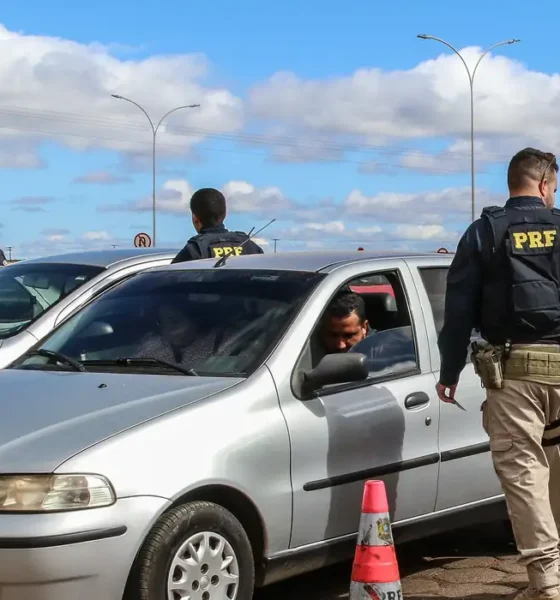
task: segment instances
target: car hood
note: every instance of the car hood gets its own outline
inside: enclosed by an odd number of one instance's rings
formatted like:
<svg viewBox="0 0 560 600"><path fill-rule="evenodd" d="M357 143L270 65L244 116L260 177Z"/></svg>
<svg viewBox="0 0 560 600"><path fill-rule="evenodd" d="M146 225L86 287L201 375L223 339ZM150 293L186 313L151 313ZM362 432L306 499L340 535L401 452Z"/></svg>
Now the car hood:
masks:
<svg viewBox="0 0 560 600"><path fill-rule="evenodd" d="M79 452L109 437L141 423L197 401L236 385L242 379L179 376L35 371L7 369L0 372L0 473L31 473L52 472L63 462Z"/></svg>

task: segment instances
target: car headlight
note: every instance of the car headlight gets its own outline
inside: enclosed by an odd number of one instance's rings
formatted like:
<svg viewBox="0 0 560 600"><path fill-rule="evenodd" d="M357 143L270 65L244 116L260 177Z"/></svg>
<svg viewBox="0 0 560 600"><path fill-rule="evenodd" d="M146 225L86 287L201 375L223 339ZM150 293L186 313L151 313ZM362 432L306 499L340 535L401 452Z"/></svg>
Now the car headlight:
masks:
<svg viewBox="0 0 560 600"><path fill-rule="evenodd" d="M68 475L34 475L0 476L0 512L44 512L67 511L108 506L115 502L115 494L109 481L102 476L94 475L66 474Z"/></svg>

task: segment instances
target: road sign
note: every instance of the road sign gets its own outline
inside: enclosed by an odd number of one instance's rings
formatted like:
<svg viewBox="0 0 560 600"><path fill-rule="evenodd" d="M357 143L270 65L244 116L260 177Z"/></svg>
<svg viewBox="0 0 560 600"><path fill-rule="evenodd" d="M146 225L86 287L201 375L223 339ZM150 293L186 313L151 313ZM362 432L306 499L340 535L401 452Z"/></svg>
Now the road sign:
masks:
<svg viewBox="0 0 560 600"><path fill-rule="evenodd" d="M142 247L147 248L151 247L152 243L152 241L150 237L147 233L142 233L137 234L134 239L134 246L138 248Z"/></svg>

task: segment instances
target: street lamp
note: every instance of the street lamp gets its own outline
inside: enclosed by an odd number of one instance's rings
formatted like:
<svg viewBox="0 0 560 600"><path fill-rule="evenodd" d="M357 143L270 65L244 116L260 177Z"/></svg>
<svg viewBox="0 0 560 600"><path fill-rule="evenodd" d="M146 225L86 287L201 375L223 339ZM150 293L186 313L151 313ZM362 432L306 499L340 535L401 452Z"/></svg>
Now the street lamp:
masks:
<svg viewBox="0 0 560 600"><path fill-rule="evenodd" d="M154 123L145 109L140 105L131 99L115 94L111 94L112 97L117 99L126 101L132 103L142 111L149 121L153 134L152 157L153 168L152 187L152 219L153 223L152 227L153 247L156 247L156 139L157 133L162 123L170 114L183 109L200 107L199 104L186 105L177 107L167 112L159 121L155 126Z"/></svg>
<svg viewBox="0 0 560 600"><path fill-rule="evenodd" d="M461 60L467 72L469 78L470 90L471 129L471 207L472 221L475 221L475 172L474 149L474 78L478 67L483 58L492 50L500 46L513 44L519 42L519 39L511 39L494 44L482 53L477 62L472 73L463 57L457 49L449 43L439 38L429 35L421 34L416 37L426 40L433 40L442 43L453 51Z"/></svg>

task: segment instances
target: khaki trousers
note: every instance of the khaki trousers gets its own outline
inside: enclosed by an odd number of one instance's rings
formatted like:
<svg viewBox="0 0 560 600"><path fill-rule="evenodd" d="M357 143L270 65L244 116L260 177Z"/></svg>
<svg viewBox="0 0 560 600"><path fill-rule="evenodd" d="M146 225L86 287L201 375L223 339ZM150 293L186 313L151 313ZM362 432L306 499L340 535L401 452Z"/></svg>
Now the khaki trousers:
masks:
<svg viewBox="0 0 560 600"><path fill-rule="evenodd" d="M558 594L559 580L558 570L560 559L559 551L560 503L560 444L542 448L543 431L546 425L560 418L560 386L519 380L505 380L503 389L487 390L487 400L483 405L483 427L489 436L493 464L502 486L521 562L527 569L530 587L546 595Z"/></svg>

